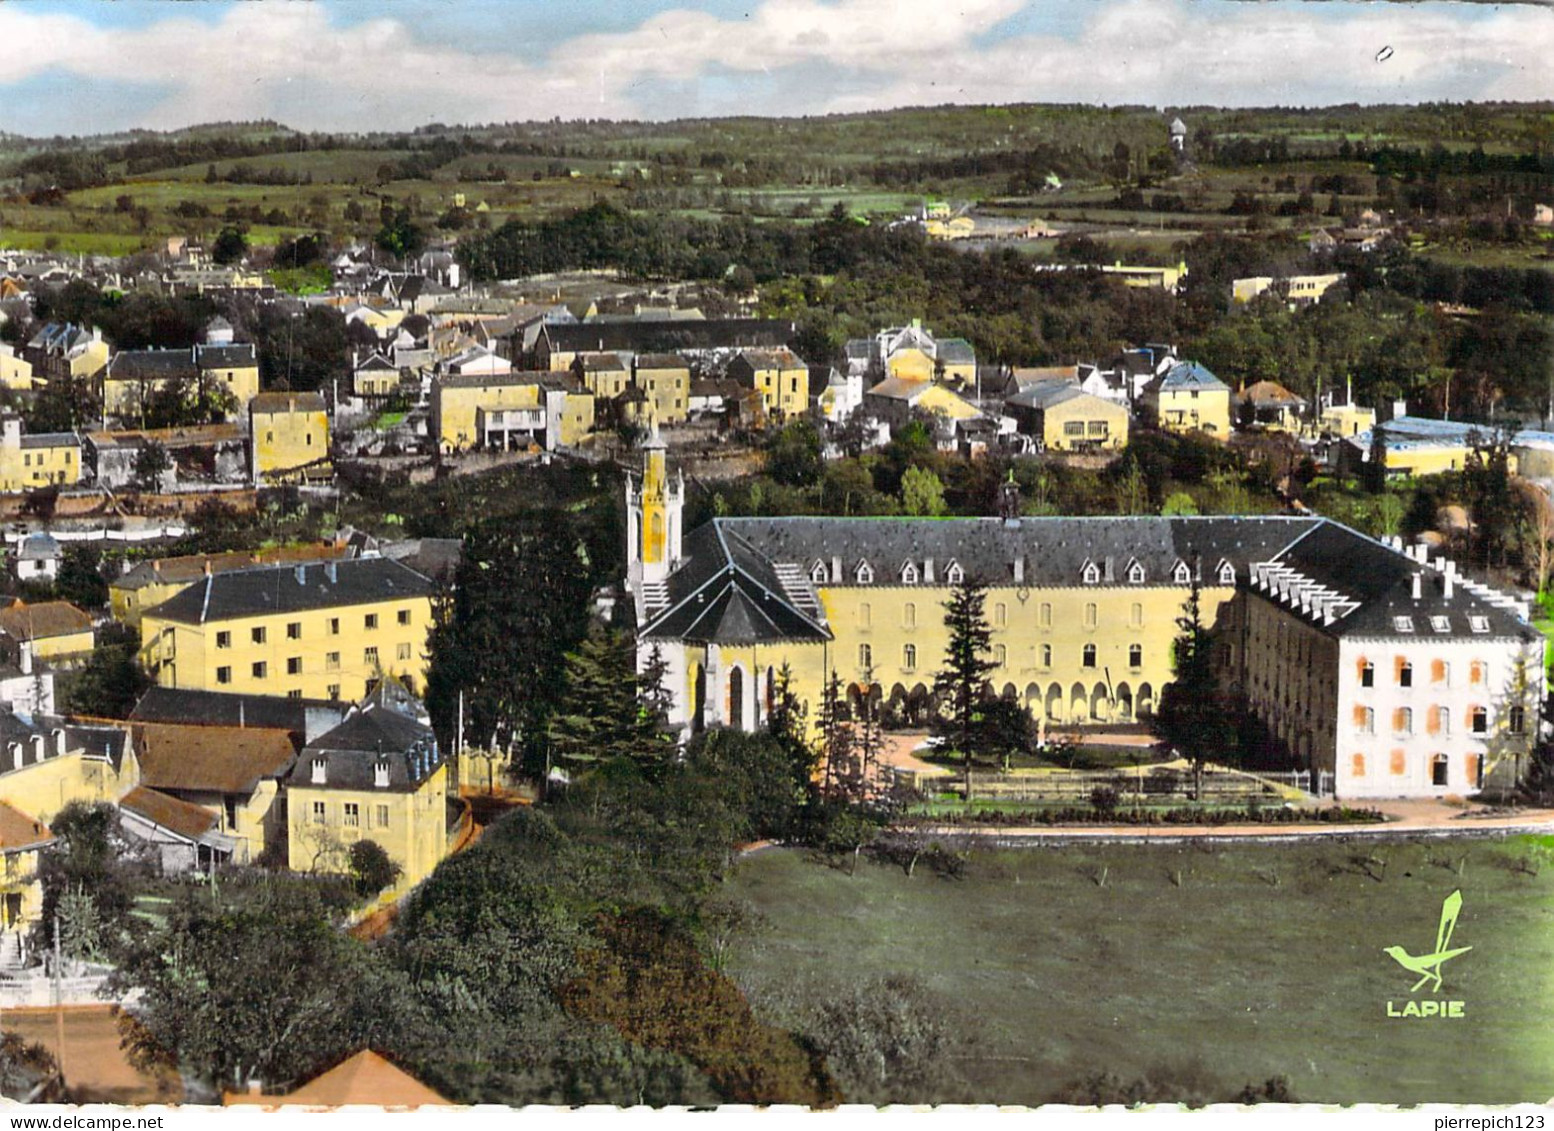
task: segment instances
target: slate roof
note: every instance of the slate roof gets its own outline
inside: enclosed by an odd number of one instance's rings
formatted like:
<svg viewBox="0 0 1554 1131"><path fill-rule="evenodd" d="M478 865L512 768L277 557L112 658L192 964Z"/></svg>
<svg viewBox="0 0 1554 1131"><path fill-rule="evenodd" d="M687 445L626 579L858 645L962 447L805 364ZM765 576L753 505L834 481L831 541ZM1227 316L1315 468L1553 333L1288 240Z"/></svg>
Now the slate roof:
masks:
<svg viewBox="0 0 1554 1131"><path fill-rule="evenodd" d="M187 349L153 349L149 350L122 350L111 358L107 371L107 379L114 380L197 378L198 371L193 359L192 351Z"/></svg>
<svg viewBox="0 0 1554 1131"><path fill-rule="evenodd" d="M452 582L462 555L462 540L449 538L421 538L388 545L383 550L383 556L399 561L429 578L444 583Z"/></svg>
<svg viewBox="0 0 1554 1131"><path fill-rule="evenodd" d="M198 345L194 347L196 365L202 369L226 369L251 368L257 366L257 360L255 346L249 342L224 345Z"/></svg>
<svg viewBox="0 0 1554 1131"><path fill-rule="evenodd" d="M120 806L141 816L156 825L190 841L196 841L217 827L216 815L197 805L177 799L150 787L142 785L137 787L119 801Z"/></svg>
<svg viewBox="0 0 1554 1131"><path fill-rule="evenodd" d="M281 777L290 767L296 755L288 730L252 727L142 723L133 724L132 729L143 784L162 790L250 794L261 779Z"/></svg>
<svg viewBox="0 0 1554 1131"><path fill-rule="evenodd" d="M1187 586L1178 576L1183 565L1210 585L1221 584L1220 571L1228 565L1238 585L1252 585L1255 565L1284 566L1339 595L1348 607L1321 629L1336 635L1430 638L1447 635L1537 639L1509 599L1467 579L1455 578L1450 599L1442 572L1329 519L1286 516L1233 517L1026 518L1013 525L998 519L758 518L716 519L686 536L681 567L667 579L668 605L641 630L644 637L726 643L829 638L811 576L821 572L820 588L912 586L902 575L909 562L922 579L933 562L934 582L920 581L915 587L943 590L952 565L993 585L1056 588L1097 586ZM1412 598L1414 576L1421 577L1421 598ZM1141 582L1128 580L1135 564L1144 571ZM1412 628L1399 627L1397 616L1412 617ZM871 580L859 577L865 564ZM1470 618L1481 618L1477 633Z"/></svg>
<svg viewBox="0 0 1554 1131"><path fill-rule="evenodd" d="M975 363L975 352L970 342L962 338L947 338L937 340L935 355L937 361L950 364Z"/></svg>
<svg viewBox="0 0 1554 1131"><path fill-rule="evenodd" d="M707 319L695 320L632 322L546 323L541 331L553 352L627 351L642 353L660 353L691 349L768 348L786 346L797 330L793 322L753 319Z"/></svg>
<svg viewBox="0 0 1554 1131"><path fill-rule="evenodd" d="M1195 389L1201 391L1228 390L1228 386L1214 375L1210 370L1196 362L1178 362L1169 369L1159 379L1159 385L1162 390L1178 391Z"/></svg>
<svg viewBox="0 0 1554 1131"><path fill-rule="evenodd" d="M635 359L635 367L638 371L649 370L688 370L690 366L688 361L677 353L645 353L638 355Z"/></svg>
<svg viewBox="0 0 1554 1131"><path fill-rule="evenodd" d="M81 442L79 435L73 432L62 432L60 433L39 433L22 435L20 447L24 449L34 449L70 446L79 446Z"/></svg>
<svg viewBox="0 0 1554 1131"><path fill-rule="evenodd" d="M623 372L626 368L618 354L612 352L600 354L596 353L579 357L574 363L586 372Z"/></svg>
<svg viewBox="0 0 1554 1131"><path fill-rule="evenodd" d="M294 745L299 746L307 739L309 715L325 713L337 722L342 718L349 705L336 701L239 694L152 686L142 696L128 717L132 723L169 723L204 726L285 730L291 737Z"/></svg>
<svg viewBox="0 0 1554 1131"><path fill-rule="evenodd" d="M185 589L145 614L188 624L212 623L254 616L377 603L382 601L431 596L434 582L401 563L382 557L254 568L211 575Z"/></svg>
<svg viewBox="0 0 1554 1131"><path fill-rule="evenodd" d="M349 547L326 543L278 547L256 551L233 551L207 555L188 555L141 562L111 583L114 588L133 590L155 584L193 582L207 572L220 573L249 568L257 565L343 559L351 556Z"/></svg>
<svg viewBox="0 0 1554 1131"><path fill-rule="evenodd" d="M34 532L25 538L18 553L19 560L50 560L60 558L62 552L58 541L46 532Z"/></svg>
<svg viewBox="0 0 1554 1131"><path fill-rule="evenodd" d="M1052 408L1077 399L1084 399L1106 407L1107 411L1115 409L1125 414L1126 410L1112 402L1085 392L1076 384L1064 381L1042 381L1025 386L1018 392L1006 398L1005 403L1012 406L1043 410Z"/></svg>
<svg viewBox="0 0 1554 1131"><path fill-rule="evenodd" d="M357 790L414 791L441 766L435 735L430 727L381 702L371 701L355 710L338 726L306 745L287 779L292 788L309 786ZM386 761L389 771L387 787L375 785L375 765ZM325 782L321 785L313 781L314 762L321 759L326 763Z"/></svg>

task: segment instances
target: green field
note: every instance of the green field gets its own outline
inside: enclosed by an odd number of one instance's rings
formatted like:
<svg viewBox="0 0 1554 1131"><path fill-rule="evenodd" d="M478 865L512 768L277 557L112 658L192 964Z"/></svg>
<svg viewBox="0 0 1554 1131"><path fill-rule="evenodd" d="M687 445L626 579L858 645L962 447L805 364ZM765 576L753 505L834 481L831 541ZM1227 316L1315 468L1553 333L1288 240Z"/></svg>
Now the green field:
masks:
<svg viewBox="0 0 1554 1131"><path fill-rule="evenodd" d="M1198 1064L1233 1096L1244 1084L1283 1074L1300 1103L1544 1102L1554 1096L1554 973L1554 862L1535 875L1514 869L1532 850L1525 839L1445 842L1326 841L1224 846L1081 845L973 852L962 879L862 860L854 876L793 850L769 850L741 861L726 894L754 905L767 922L737 952L729 969L757 1003L798 986L813 994L863 976L916 973L972 1036L962 1063L969 1092L978 1102L1047 1103L1067 1082L1105 1069L1129 1080L1162 1065ZM1435 942L1442 900L1457 888L1464 898L1453 944L1474 949L1446 965L1443 998L1466 1002L1461 1019L1388 1018L1388 1004L1435 998L1427 989L1411 995L1414 978L1382 951L1394 944L1421 955ZM927 1102L938 1096L900 1096L901 1102Z"/></svg>

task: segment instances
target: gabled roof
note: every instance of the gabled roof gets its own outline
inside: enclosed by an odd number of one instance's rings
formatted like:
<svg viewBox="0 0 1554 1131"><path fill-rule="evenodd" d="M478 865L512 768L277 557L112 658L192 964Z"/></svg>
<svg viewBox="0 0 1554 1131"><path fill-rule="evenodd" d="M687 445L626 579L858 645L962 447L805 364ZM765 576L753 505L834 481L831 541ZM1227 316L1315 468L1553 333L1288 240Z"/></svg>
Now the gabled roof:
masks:
<svg viewBox="0 0 1554 1131"><path fill-rule="evenodd" d="M1289 407L1304 407L1308 402L1280 384L1270 380L1261 380L1247 387L1234 397L1240 402L1253 404L1254 408Z"/></svg>
<svg viewBox="0 0 1554 1131"><path fill-rule="evenodd" d="M153 686L143 694L130 715L130 722L173 723L198 726L284 730L290 735L295 746L300 746L311 733L323 733L342 720L349 704L333 701L168 688Z"/></svg>
<svg viewBox="0 0 1554 1131"><path fill-rule="evenodd" d="M149 616L191 624L203 624L256 616L367 604L431 596L435 585L430 580L401 563L382 557L288 566L259 567L208 576L145 613Z"/></svg>
<svg viewBox="0 0 1554 1131"><path fill-rule="evenodd" d="M1033 383L1006 399L1006 405L1042 410L1050 409L1071 402L1078 401L1092 411L1114 416L1127 416L1127 410L1122 406L1084 391L1076 384L1059 381Z"/></svg>
<svg viewBox="0 0 1554 1131"><path fill-rule="evenodd" d="M1210 370L1196 362L1178 362L1165 372L1158 380L1161 390L1180 391L1194 390L1203 391L1228 390L1228 386L1217 378Z"/></svg>
<svg viewBox="0 0 1554 1131"><path fill-rule="evenodd" d="M252 343L236 343L223 345L198 345L194 346L196 366L201 369L227 369L250 368L257 366L256 348Z"/></svg>
<svg viewBox="0 0 1554 1131"><path fill-rule="evenodd" d="M131 590L157 584L194 582L207 572L222 573L261 565L343 559L350 556L350 547L329 543L294 545L254 551L234 551L208 555L189 555L142 562L112 582L110 587Z"/></svg>
<svg viewBox="0 0 1554 1131"><path fill-rule="evenodd" d="M106 375L107 380L161 380L181 378L197 378L198 372L191 350L186 349L121 350L110 358Z"/></svg>
<svg viewBox="0 0 1554 1131"><path fill-rule="evenodd" d="M975 362L975 352L970 342L962 338L947 338L938 340L936 350L936 360L943 363L954 364L966 364Z"/></svg>
<svg viewBox="0 0 1554 1131"><path fill-rule="evenodd" d="M17 641L25 641L78 634L92 630L93 621L89 615L66 601L50 601L27 605L19 602L0 610L0 631Z"/></svg>
<svg viewBox="0 0 1554 1131"><path fill-rule="evenodd" d="M41 847L52 842L55 837L46 825L28 816L8 803L0 801L0 851L5 853L23 851Z"/></svg>
<svg viewBox="0 0 1554 1131"><path fill-rule="evenodd" d="M757 371L774 369L783 370L807 368L806 363L790 349L744 349L739 352L738 358Z"/></svg>
<svg viewBox="0 0 1554 1131"><path fill-rule="evenodd" d="M283 777L295 758L295 750L288 730L250 727L141 723L131 724L143 783L154 788L176 791L250 794L262 779Z"/></svg>
<svg viewBox="0 0 1554 1131"><path fill-rule="evenodd" d="M178 799L142 784L118 801L121 807L178 836L191 842L198 841L217 827L216 815L197 805Z"/></svg>
<svg viewBox="0 0 1554 1131"><path fill-rule="evenodd" d="M625 351L641 353L658 353L691 350L780 347L787 345L797 330L793 322L752 319L707 319L699 320L566 323L545 322L541 332L553 352Z"/></svg>
<svg viewBox="0 0 1554 1131"><path fill-rule="evenodd" d="M308 1105L335 1107L355 1105L369 1105L394 1108L427 1105L447 1105L449 1101L375 1052L364 1049L340 1064L289 1093L271 1096L229 1093L223 1095L223 1104Z"/></svg>
<svg viewBox="0 0 1554 1131"><path fill-rule="evenodd" d="M432 728L387 704L371 700L353 710L341 724L307 744L287 779L290 788L313 786L354 790L410 791L419 788L442 764ZM388 779L384 786L376 785L376 765L387 764ZM325 766L325 782L313 781L314 763L321 760Z"/></svg>

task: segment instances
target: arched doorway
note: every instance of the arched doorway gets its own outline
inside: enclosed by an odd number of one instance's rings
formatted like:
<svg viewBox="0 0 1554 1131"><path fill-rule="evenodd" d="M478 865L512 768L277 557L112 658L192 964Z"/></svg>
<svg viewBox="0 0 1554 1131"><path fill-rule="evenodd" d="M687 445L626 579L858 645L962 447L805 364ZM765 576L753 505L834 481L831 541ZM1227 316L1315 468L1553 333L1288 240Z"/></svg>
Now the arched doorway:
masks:
<svg viewBox="0 0 1554 1131"><path fill-rule="evenodd" d="M1133 695L1130 686L1127 682L1122 682L1117 685L1116 698L1116 709L1118 721L1133 721Z"/></svg>
<svg viewBox="0 0 1554 1131"><path fill-rule="evenodd" d="M744 673L740 667L735 666L730 669L728 683L728 697L726 717L729 726L736 729L744 729Z"/></svg>
<svg viewBox="0 0 1554 1131"><path fill-rule="evenodd" d="M1061 684L1055 683L1048 688L1045 701L1045 712L1048 720L1054 722L1061 722L1063 718L1063 700Z"/></svg>
<svg viewBox="0 0 1554 1131"><path fill-rule="evenodd" d="M1155 704L1153 691L1151 683L1145 682L1140 685L1137 700L1137 714L1140 719L1149 719L1153 714Z"/></svg>
<svg viewBox="0 0 1554 1131"><path fill-rule="evenodd" d="M1090 716L1092 721L1104 723L1108 721L1110 716L1110 697L1105 684L1098 683L1092 688L1090 700Z"/></svg>
<svg viewBox="0 0 1554 1131"><path fill-rule="evenodd" d="M1070 689L1070 702L1068 716L1070 720L1077 723L1082 721L1087 717L1089 712L1087 692L1083 685L1076 682Z"/></svg>

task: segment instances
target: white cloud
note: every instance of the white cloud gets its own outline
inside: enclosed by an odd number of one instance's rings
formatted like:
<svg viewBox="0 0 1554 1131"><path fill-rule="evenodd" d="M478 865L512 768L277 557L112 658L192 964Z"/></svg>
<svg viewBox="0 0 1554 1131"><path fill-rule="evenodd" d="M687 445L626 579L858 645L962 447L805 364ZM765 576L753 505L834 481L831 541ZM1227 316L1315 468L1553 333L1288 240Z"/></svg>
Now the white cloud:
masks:
<svg viewBox="0 0 1554 1131"><path fill-rule="evenodd" d="M432 121L486 121L530 118L663 116L687 112L819 113L929 102L1091 101L1160 104L1314 104L1340 102L1554 98L1554 11L1540 7L1468 8L1443 4L1229 3L1219 0L1079 0L1084 18L1077 39L1031 33L996 39L995 30L1033 0L757 0L741 19L680 8L662 11L626 32L582 35L554 44L532 19L499 29L477 49L426 42L404 6L385 7L385 17L347 27L333 25L323 5L270 0L235 5L214 24L174 16L135 30L98 29L85 17L32 13L25 5L0 3L0 42L11 46L0 86L54 73L147 88L149 101L125 98L122 121L75 121L77 132L137 125L167 127L220 119L274 117L304 129L401 129ZM682 93L713 74L717 94L687 106Z"/></svg>

